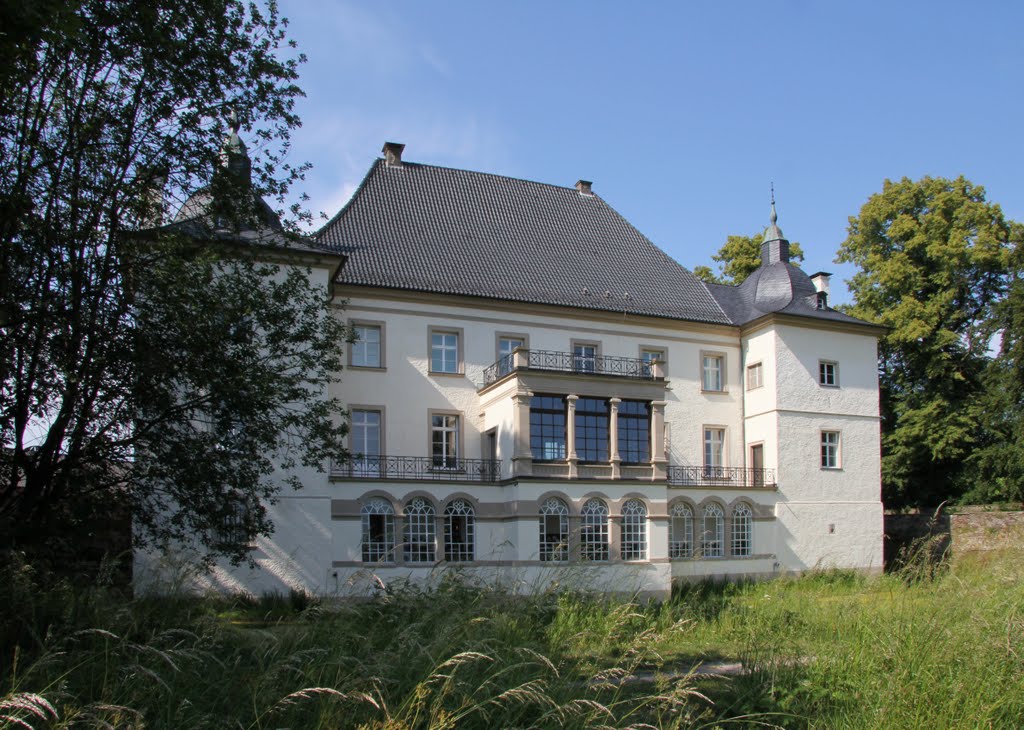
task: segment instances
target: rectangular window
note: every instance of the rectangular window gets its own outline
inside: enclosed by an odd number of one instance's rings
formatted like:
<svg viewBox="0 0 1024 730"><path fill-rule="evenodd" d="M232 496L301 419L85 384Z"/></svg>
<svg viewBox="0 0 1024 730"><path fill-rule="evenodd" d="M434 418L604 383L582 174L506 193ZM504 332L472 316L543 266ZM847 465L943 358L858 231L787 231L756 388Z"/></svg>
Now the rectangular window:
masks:
<svg viewBox="0 0 1024 730"><path fill-rule="evenodd" d="M530 415L530 441L533 460L543 461L562 460L566 459L566 413L565 400L563 396L536 395L531 398Z"/></svg>
<svg viewBox="0 0 1024 730"><path fill-rule="evenodd" d="M819 361L819 383L824 386L836 387L839 385L838 380L838 363L830 361Z"/></svg>
<svg viewBox="0 0 1024 730"><path fill-rule="evenodd" d="M646 463L650 461L650 408L648 402L623 400L620 404L618 411L618 441L619 453L623 463L632 464Z"/></svg>
<svg viewBox="0 0 1024 730"><path fill-rule="evenodd" d="M579 398L576 404L575 421L575 442L577 454L581 462L609 462L609 405L606 400L591 398Z"/></svg>
<svg viewBox="0 0 1024 730"><path fill-rule="evenodd" d="M657 361L662 364L662 371L664 374L665 352L663 349L649 348L642 348L640 352L640 357L643 369L642 373L644 377L653 377L651 366L651 362Z"/></svg>
<svg viewBox="0 0 1024 730"><path fill-rule="evenodd" d="M444 468L453 469L458 467L459 416L455 415L431 414L431 425L432 463L435 468Z"/></svg>
<svg viewBox="0 0 1024 730"><path fill-rule="evenodd" d="M763 386L763 364L759 362L749 365L747 368L746 386L749 391Z"/></svg>
<svg viewBox="0 0 1024 730"><path fill-rule="evenodd" d="M455 374L460 372L459 341L459 333L452 331L439 331L431 330L430 336L431 344L430 372L437 373Z"/></svg>
<svg viewBox="0 0 1024 730"><path fill-rule="evenodd" d="M724 478L724 436L725 430L721 428L704 428L704 478Z"/></svg>
<svg viewBox="0 0 1024 730"><path fill-rule="evenodd" d="M525 347L525 338L508 336L499 336L498 341L498 367L500 375L505 375L512 371L513 367L513 352L518 348Z"/></svg>
<svg viewBox="0 0 1024 730"><path fill-rule="evenodd" d="M352 466L353 474L359 476L378 476L380 469L382 413L378 410L352 409L351 414L350 449L352 456Z"/></svg>
<svg viewBox="0 0 1024 730"><path fill-rule="evenodd" d="M575 371L580 372L587 372L591 373L596 371L597 363L598 347L594 344L585 344L579 343L573 345L573 366Z"/></svg>
<svg viewBox="0 0 1024 730"><path fill-rule="evenodd" d="M356 323L351 326L356 339L351 346L350 367L357 367L378 368L382 367L382 329L379 325L360 324Z"/></svg>
<svg viewBox="0 0 1024 730"><path fill-rule="evenodd" d="M236 547L249 544L250 540L248 525L252 518L252 510L248 501L238 493L231 493L226 498L219 527L216 532L218 544L225 547Z"/></svg>
<svg viewBox="0 0 1024 730"><path fill-rule="evenodd" d="M724 357L720 355L706 354L702 356L702 389L705 391L718 392L723 391L723 374Z"/></svg>
<svg viewBox="0 0 1024 730"><path fill-rule="evenodd" d="M835 469L839 468L840 431L821 431L821 468L826 469Z"/></svg>

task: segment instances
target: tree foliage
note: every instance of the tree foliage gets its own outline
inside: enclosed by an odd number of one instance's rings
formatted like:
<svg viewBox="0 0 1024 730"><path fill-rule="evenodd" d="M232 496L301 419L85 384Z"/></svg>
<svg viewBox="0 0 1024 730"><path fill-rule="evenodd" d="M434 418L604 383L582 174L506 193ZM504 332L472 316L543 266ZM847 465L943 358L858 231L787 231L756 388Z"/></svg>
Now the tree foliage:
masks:
<svg viewBox="0 0 1024 730"><path fill-rule="evenodd" d="M710 267L703 265L694 268L693 273L699 278L710 283L739 285L761 265L761 245L764 234L756 234L751 236L729 235L725 243L712 258L718 264L718 275ZM790 243L790 256L792 261L797 262L803 261L804 255L799 243Z"/></svg>
<svg viewBox="0 0 1024 730"><path fill-rule="evenodd" d="M890 328L880 343L884 496L889 505L936 503L964 492L970 474L965 472L965 459L983 442L982 405L993 317L1007 289L1013 243L1020 240L1020 226L1006 220L999 206L985 200L985 190L962 177L951 179L926 177L919 180L885 181L881 192L872 196L849 223L848 236L841 246L837 261L855 263L861 270L848 282L855 302L849 313Z"/></svg>
<svg viewBox="0 0 1024 730"><path fill-rule="evenodd" d="M246 132L259 142L253 165L258 191L279 198L304 169L282 164L294 126L298 55L290 51L276 6L225 0L79 0L48 14L23 14L24 34L0 47L7 62L0 78L0 427L0 533L16 536L87 522L96 510L132 509L140 527L138 542L197 538L208 550L243 555L241 545L224 545L215 534L224 517L241 515L240 536L270 530L258 497L272 497L277 487L271 476L275 463L294 461L321 465L329 453L340 457L341 426L330 421L341 409L319 395L339 366L344 329L325 309L326 292L316 290L300 269L260 264L253 252L235 247L200 247L168 232L138 236L199 188L211 186L227 108L239 110Z"/></svg>

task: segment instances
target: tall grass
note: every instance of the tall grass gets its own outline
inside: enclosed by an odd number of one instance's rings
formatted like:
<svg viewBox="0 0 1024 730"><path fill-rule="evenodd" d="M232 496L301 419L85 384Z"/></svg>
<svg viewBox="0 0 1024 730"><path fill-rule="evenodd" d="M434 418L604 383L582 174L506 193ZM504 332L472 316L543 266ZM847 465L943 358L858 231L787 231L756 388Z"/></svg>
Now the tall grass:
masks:
<svg viewBox="0 0 1024 730"><path fill-rule="evenodd" d="M10 566L1 586L4 671L0 695L0 727L261 728L723 727L737 725L822 728L932 727L1019 727L1024 713L1024 591L1019 556L1005 555L959 562L944 570L870 578L847 572L826 572L766 583L689 585L661 605L571 591L518 598L452 578L429 590L394 586L373 602L324 604L301 594L255 600L238 597L127 598L106 585L74 590L20 565ZM719 659L741 660L746 671L728 678L695 674L694 666Z"/></svg>

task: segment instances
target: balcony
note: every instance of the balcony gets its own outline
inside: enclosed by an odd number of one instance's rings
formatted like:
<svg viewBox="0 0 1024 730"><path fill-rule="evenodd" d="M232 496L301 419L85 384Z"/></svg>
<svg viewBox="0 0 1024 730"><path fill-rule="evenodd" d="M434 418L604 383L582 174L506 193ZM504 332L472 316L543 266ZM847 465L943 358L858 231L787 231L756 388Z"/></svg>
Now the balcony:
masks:
<svg viewBox="0 0 1024 730"><path fill-rule="evenodd" d="M659 363L645 361L639 358L632 358L608 356L585 356L567 352L521 349L503 357L484 370L484 382L483 387L487 387L516 371L523 370L547 372L574 373L584 375L594 375L611 376L651 381L663 380Z"/></svg>
<svg viewBox="0 0 1024 730"><path fill-rule="evenodd" d="M496 460L460 458L439 458L429 457L380 455L355 457L343 464L332 463L329 475L330 479L367 479L489 483L499 481L501 472L501 462Z"/></svg>
<svg viewBox="0 0 1024 730"><path fill-rule="evenodd" d="M670 487L709 487L732 488L776 488L774 469L762 468L687 466L667 466L667 482Z"/></svg>

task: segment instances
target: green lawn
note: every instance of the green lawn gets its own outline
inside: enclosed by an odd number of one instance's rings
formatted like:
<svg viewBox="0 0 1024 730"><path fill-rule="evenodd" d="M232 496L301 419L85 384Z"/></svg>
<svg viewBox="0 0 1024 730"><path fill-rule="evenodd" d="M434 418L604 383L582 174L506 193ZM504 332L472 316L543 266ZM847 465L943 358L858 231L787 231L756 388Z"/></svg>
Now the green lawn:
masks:
<svg viewBox="0 0 1024 730"><path fill-rule="evenodd" d="M399 588L372 602L336 604L289 595L261 600L177 597L126 601L102 586L80 591L58 584L40 590L41 577L22 565L9 569L0 601L12 608L0 619L5 667L0 727L265 728L733 727L737 725L838 728L1021 727L1024 723L1024 574L1019 552L959 560L934 574L863 577L847 572L821 572L800 578L742 585L701 583L683 588L669 602L651 605L580 593L552 593L529 598L513 597L451 580L428 592ZM745 672L722 678L689 673L697 664L742 661Z"/></svg>

